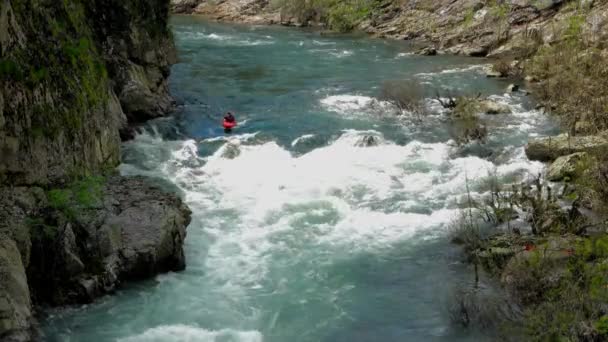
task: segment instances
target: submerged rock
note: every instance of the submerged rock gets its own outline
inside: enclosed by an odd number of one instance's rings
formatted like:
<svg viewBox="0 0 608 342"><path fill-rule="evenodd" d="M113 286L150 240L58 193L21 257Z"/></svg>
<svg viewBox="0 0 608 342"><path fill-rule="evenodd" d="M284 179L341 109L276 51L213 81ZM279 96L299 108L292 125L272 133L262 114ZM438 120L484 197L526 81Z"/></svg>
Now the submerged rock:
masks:
<svg viewBox="0 0 608 342"><path fill-rule="evenodd" d="M372 135L366 135L361 138L356 142L355 146L360 147L370 147L379 145L380 141L380 138L376 136Z"/></svg>
<svg viewBox="0 0 608 342"><path fill-rule="evenodd" d="M583 161L587 158L588 154L584 152L581 152L559 157L548 167L547 172L547 179L551 181L558 181L562 180L567 177L573 177L576 173L577 170Z"/></svg>
<svg viewBox="0 0 608 342"><path fill-rule="evenodd" d="M526 155L530 160L545 161L552 161L560 157L579 152L601 152L608 148L608 139L605 133L597 135L581 136L570 136L566 134L562 134L555 136L541 138L537 138L530 140L525 149Z"/></svg>
<svg viewBox="0 0 608 342"><path fill-rule="evenodd" d="M224 148L223 152L222 153L222 157L228 159L234 159L239 156L241 152L240 149L240 145L237 143L228 143Z"/></svg>

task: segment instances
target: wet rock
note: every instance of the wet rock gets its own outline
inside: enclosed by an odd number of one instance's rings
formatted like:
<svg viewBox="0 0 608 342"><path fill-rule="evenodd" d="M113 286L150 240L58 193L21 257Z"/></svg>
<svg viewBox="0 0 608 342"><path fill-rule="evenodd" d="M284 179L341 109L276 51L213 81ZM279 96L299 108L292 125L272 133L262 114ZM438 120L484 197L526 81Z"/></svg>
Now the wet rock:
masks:
<svg viewBox="0 0 608 342"><path fill-rule="evenodd" d="M608 146L608 139L605 132L599 135L579 136L570 136L566 134L562 134L555 136L540 138L536 138L529 141L525 149L526 155L530 160L545 161L545 162L552 161L560 157L579 152L600 152L605 151Z"/></svg>
<svg viewBox="0 0 608 342"><path fill-rule="evenodd" d="M32 317L31 304L28 285L25 270L17 244L5 235L0 235L0 340L5 341L30 341L29 333L30 321Z"/></svg>
<svg viewBox="0 0 608 342"><path fill-rule="evenodd" d="M559 157L548 167L547 172L547 179L551 181L560 181L567 177L570 178L575 176L577 170L581 164L588 156L588 154L584 152L580 152L565 156Z"/></svg>
<svg viewBox="0 0 608 342"><path fill-rule="evenodd" d="M426 47L417 52L419 55L428 56L433 56L437 55L437 50L433 47Z"/></svg>
<svg viewBox="0 0 608 342"><path fill-rule="evenodd" d="M506 88L507 92L512 93L518 92L520 89L521 88L517 85L515 84L511 84Z"/></svg>
<svg viewBox="0 0 608 342"><path fill-rule="evenodd" d="M484 72L487 77L492 78L498 78L506 76L504 75L495 69L493 65L489 65L485 67L484 68Z"/></svg>
<svg viewBox="0 0 608 342"><path fill-rule="evenodd" d="M497 114L510 114L512 111L510 107L506 104L501 103L491 100L485 100L480 102L480 107L484 113L492 115Z"/></svg>
<svg viewBox="0 0 608 342"><path fill-rule="evenodd" d="M355 146L360 147L370 147L379 145L380 141L379 137L371 135L366 135L361 138L356 142Z"/></svg>

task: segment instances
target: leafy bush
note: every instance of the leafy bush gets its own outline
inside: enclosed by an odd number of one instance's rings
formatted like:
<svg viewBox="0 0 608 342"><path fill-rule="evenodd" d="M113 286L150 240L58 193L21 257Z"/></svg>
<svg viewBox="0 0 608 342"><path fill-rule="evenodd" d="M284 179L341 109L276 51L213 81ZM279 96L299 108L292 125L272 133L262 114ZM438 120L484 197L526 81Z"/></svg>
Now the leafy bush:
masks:
<svg viewBox="0 0 608 342"><path fill-rule="evenodd" d="M409 80L387 81L382 84L380 92L381 93L380 98L393 104L403 111L409 112L419 117L424 113L424 90L420 85L420 83Z"/></svg>
<svg viewBox="0 0 608 342"><path fill-rule="evenodd" d="M527 307L524 319L526 332L532 341L553 341L570 340L593 341L603 340L607 337L605 304L608 300L608 248L608 237L604 237L586 239L574 246L573 253L568 259L565 266L559 272L560 276L553 286L540 292L537 299L540 305ZM520 271L525 272L531 269L523 267Z"/></svg>

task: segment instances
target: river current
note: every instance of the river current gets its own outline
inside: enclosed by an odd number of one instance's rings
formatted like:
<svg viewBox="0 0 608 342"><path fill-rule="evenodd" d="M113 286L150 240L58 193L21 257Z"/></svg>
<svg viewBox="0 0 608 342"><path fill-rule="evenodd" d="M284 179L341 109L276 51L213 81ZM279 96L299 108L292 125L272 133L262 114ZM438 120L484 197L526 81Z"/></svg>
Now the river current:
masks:
<svg viewBox="0 0 608 342"><path fill-rule="evenodd" d="M93 304L51 312L43 327L48 341L213 341L217 342L476 341L492 340L487 334L451 323L449 308L455 288L470 286L474 276L457 247L449 243L450 225L458 214L468 187L475 194L486 192L483 185L489 175L510 180L540 173L543 164L528 161L522 149L529 137L546 134L554 128L523 94L507 94L505 81L485 78L482 60L450 56L421 57L414 54L406 43L285 28L217 24L191 17L173 17L172 24L180 60L171 73L171 88L180 105L176 116L152 122L123 147L122 174L153 176L158 184L181 195L194 212L186 241L187 270L124 286L114 295L99 299ZM490 134L485 144L456 145L439 104L431 98L436 94L482 94L511 107L512 113L485 117ZM424 118L401 112L379 96L386 81L409 80L424 87L427 98ZM240 126L229 135L219 126L223 111L234 110Z"/></svg>

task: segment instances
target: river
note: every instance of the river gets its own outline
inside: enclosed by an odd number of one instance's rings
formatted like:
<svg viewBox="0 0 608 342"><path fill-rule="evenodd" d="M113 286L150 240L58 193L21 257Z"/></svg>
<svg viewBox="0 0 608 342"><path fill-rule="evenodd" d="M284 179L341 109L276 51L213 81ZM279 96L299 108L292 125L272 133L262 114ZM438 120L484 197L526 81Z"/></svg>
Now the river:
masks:
<svg viewBox="0 0 608 342"><path fill-rule="evenodd" d="M449 243L449 228L466 194L467 180L473 193L483 192L484 179L491 173L508 180L541 172L543 164L527 161L522 148L529 137L546 134L554 128L522 94L505 94L506 81L485 78L481 65L487 61L451 56L424 57L413 54L406 43L353 36L323 35L318 32L279 27L244 26L210 23L194 17L173 17L172 24L181 62L173 67L170 86L181 107L176 116L151 122L136 138L124 145L121 173L153 176L160 185L180 193L194 213L186 241L187 268L184 272L161 275L152 280L126 285L115 294L88 305L54 311L42 325L48 341L217 341L286 342L307 341L484 341L492 338L475 329L465 329L451 322L448 308L455 289L470 286L474 277L457 247ZM436 93L481 93L510 106L513 114L486 117L489 133L487 143L456 147L438 102L427 100L427 114L422 119L409 115L378 99L384 82L409 79L424 87L429 98ZM225 134L219 125L222 112L233 110L241 125L230 134Z"/></svg>

